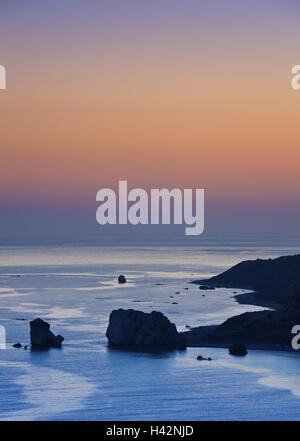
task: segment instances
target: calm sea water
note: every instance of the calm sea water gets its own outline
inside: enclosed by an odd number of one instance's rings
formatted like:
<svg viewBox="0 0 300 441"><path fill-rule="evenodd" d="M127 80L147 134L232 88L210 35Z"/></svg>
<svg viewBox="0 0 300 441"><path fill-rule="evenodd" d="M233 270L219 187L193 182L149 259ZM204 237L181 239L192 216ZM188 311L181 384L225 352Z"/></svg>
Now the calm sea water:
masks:
<svg viewBox="0 0 300 441"><path fill-rule="evenodd" d="M105 333L110 312L116 308L131 308L147 311L158 310L163 312L183 331L188 326L220 323L228 317L242 312L263 309L249 305L239 305L233 298L233 290L222 288L206 292L204 298L198 287L187 283L195 278L211 276L244 259L260 257L272 257L300 252L298 248L228 247L122 247L4 247L0 248L0 324L5 327L7 335L7 349L0 352L0 419L7 420L234 420L300 420L300 358L298 353L250 351L247 357L241 359L229 355L227 349L211 348L189 348L185 351L147 353L133 352L107 348ZM54 333L61 333L65 338L63 348L40 352L12 348L13 343L29 344L29 321L38 317L48 320ZM125 285L117 285L116 276L125 274L129 282ZM195 360L198 354L213 358L211 362Z"/></svg>

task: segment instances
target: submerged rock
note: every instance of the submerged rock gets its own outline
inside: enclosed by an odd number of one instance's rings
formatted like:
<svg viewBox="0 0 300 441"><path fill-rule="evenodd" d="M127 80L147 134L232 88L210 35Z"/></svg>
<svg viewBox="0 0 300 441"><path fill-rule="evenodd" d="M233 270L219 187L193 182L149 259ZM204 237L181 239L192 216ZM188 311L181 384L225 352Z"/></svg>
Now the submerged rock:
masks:
<svg viewBox="0 0 300 441"><path fill-rule="evenodd" d="M20 343L13 344L13 347L16 348L21 348L22 346L22 344L21 343Z"/></svg>
<svg viewBox="0 0 300 441"><path fill-rule="evenodd" d="M229 353L232 355L244 356L248 354L246 346L243 344L235 344L229 347Z"/></svg>
<svg viewBox="0 0 300 441"><path fill-rule="evenodd" d="M215 287L212 286L202 285L198 287L200 288L198 289L203 290L215 290Z"/></svg>
<svg viewBox="0 0 300 441"><path fill-rule="evenodd" d="M118 283L122 284L125 283L126 283L126 279L124 275L119 275L118 278Z"/></svg>
<svg viewBox="0 0 300 441"><path fill-rule="evenodd" d="M150 348L157 347L165 347L175 349L186 349L186 344L185 336L177 331L175 324L171 323L161 312L154 311L150 313L146 313L130 309L128 310L119 309L113 311L110 315L108 329L107 327L106 336L110 345L144 347Z"/></svg>
<svg viewBox="0 0 300 441"><path fill-rule="evenodd" d="M32 347L39 348L46 348L53 347L60 348L62 343L64 339L61 335L55 336L50 330L50 326L51 325L39 318L38 318L30 322L30 331L31 343Z"/></svg>

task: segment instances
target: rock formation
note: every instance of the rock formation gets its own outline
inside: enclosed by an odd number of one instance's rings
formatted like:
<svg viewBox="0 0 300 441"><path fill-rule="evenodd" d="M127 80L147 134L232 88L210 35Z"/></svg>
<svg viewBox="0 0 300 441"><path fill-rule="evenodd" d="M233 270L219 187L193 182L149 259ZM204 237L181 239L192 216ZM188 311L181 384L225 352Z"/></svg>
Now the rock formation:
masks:
<svg viewBox="0 0 300 441"><path fill-rule="evenodd" d="M126 283L126 279L124 275L119 275L118 278L118 283L122 284L125 283Z"/></svg>
<svg viewBox="0 0 300 441"><path fill-rule="evenodd" d="M15 348L21 348L22 346L22 344L21 343L18 343L11 345Z"/></svg>
<svg viewBox="0 0 300 441"><path fill-rule="evenodd" d="M176 349L183 349L187 346L184 335L177 332L176 326L172 323L160 312L154 311L150 313L146 313L130 309L128 310L119 309L113 311L110 315L106 336L111 345L134 347L144 347L148 348L161 347Z"/></svg>
<svg viewBox="0 0 300 441"><path fill-rule="evenodd" d="M55 336L50 330L50 325L46 322L39 318L38 318L30 322L30 331L31 343L32 347L37 348L46 348L53 347L60 348L62 343L64 339L61 335Z"/></svg>
<svg viewBox="0 0 300 441"><path fill-rule="evenodd" d="M198 355L197 358L198 361L211 361L212 360L211 357L206 358L201 355Z"/></svg>

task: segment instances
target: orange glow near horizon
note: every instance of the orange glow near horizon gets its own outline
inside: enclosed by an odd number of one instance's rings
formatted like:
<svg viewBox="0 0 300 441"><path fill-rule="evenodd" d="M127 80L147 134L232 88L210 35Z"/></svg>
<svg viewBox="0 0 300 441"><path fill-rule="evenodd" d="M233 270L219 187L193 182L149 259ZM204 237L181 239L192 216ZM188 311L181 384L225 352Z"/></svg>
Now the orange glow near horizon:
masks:
<svg viewBox="0 0 300 441"><path fill-rule="evenodd" d="M299 126L300 92L293 91L290 86L292 64L300 63L295 31L297 25L287 19L285 25L286 32L283 37L276 27L277 16L272 26L254 29L241 33L241 24L226 31L182 27L177 29L167 27L158 35L147 29L142 33L140 41L133 38L128 29L119 28L117 37L104 32L96 38L97 28L92 28L83 41L67 29L65 38L59 46L55 36L51 39L47 33L39 39L40 28L32 30L27 42L25 35L20 48L14 39L6 50L3 62L8 67L8 90L0 96L1 144L0 182L2 200L34 201L38 204L46 201L86 201L94 199L97 190L102 187L112 187L121 179L126 179L132 187L192 187L205 188L209 197L213 199L299 200L300 131ZM273 23L269 16L265 23Z"/></svg>

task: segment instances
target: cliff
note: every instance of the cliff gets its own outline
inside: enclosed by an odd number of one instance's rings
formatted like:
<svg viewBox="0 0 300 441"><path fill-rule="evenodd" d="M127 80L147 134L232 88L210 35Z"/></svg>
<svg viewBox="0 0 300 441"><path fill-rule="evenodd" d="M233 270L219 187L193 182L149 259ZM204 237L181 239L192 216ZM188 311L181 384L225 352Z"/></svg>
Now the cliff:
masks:
<svg viewBox="0 0 300 441"><path fill-rule="evenodd" d="M188 346L225 346L235 343L242 343L251 348L278 349L284 349L291 350L291 344L292 336L291 331L294 325L300 324L300 255L285 256L274 259L260 259L244 261L222 273L209 279L191 282L201 285L236 288L254 289L256 304L266 304L267 299L277 305L276 311L249 312L230 318L218 326L198 327L186 333ZM237 297L243 304L242 295Z"/></svg>
<svg viewBox="0 0 300 441"><path fill-rule="evenodd" d="M291 306L300 307L300 255L285 256L274 259L260 259L243 261L224 272L207 280L197 280L192 283L214 286L251 289L259 293L262 299L269 299L279 303L285 306Z"/></svg>

